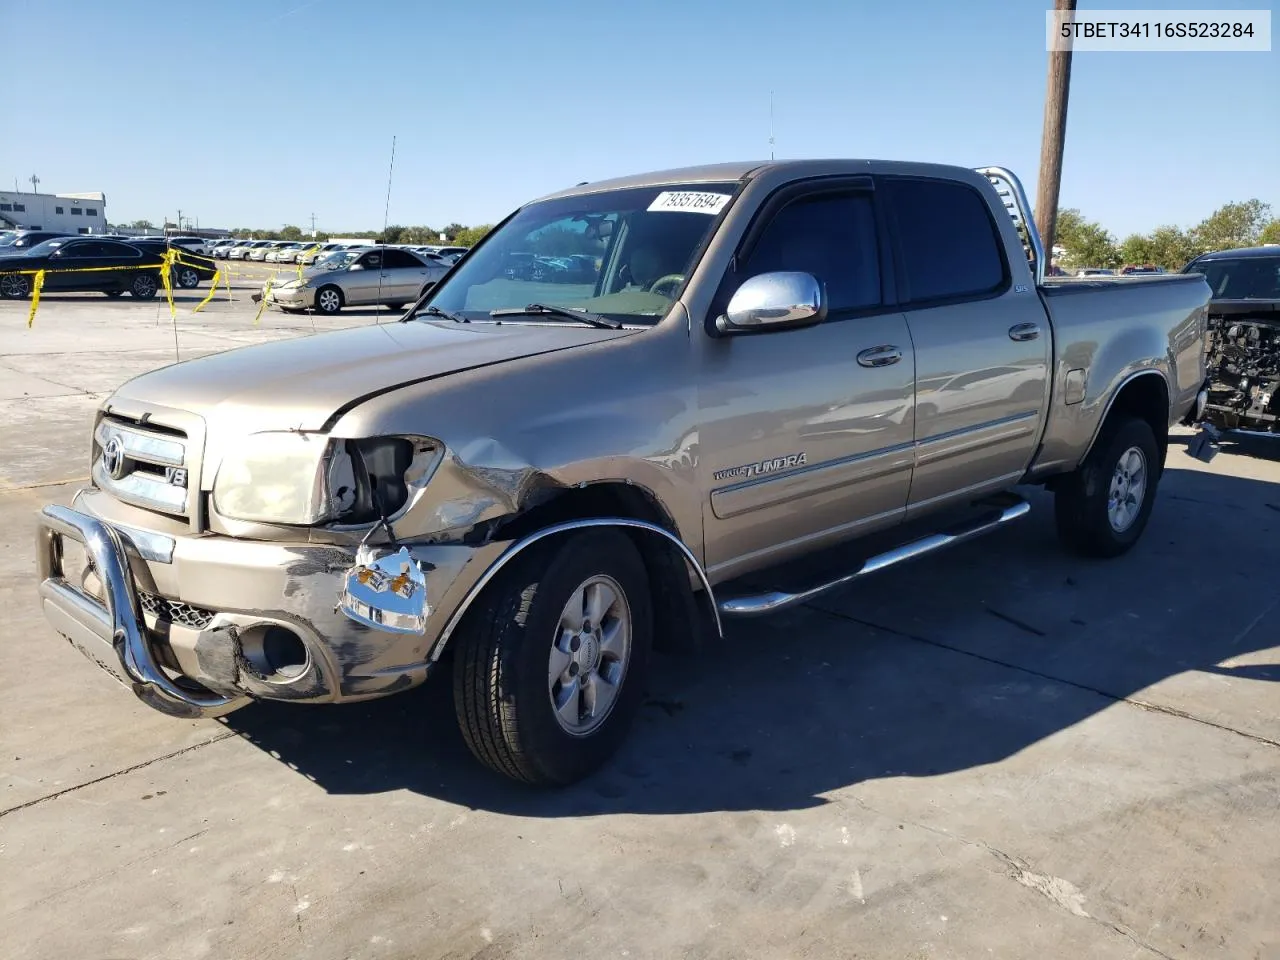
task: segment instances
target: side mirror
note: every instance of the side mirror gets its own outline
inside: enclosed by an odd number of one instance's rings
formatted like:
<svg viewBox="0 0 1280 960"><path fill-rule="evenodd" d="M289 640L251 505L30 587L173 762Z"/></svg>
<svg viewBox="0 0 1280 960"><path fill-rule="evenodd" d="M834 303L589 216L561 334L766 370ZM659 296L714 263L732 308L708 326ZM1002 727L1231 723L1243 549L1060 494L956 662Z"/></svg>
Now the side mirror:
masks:
<svg viewBox="0 0 1280 960"><path fill-rule="evenodd" d="M359 263L354 263L348 268L350 271L354 271L363 270L364 266Z"/></svg>
<svg viewBox="0 0 1280 960"><path fill-rule="evenodd" d="M827 312L827 300L824 288L814 276L805 272L771 272L749 278L734 292L724 315L716 318L715 327L722 334L758 332L807 326L821 323Z"/></svg>

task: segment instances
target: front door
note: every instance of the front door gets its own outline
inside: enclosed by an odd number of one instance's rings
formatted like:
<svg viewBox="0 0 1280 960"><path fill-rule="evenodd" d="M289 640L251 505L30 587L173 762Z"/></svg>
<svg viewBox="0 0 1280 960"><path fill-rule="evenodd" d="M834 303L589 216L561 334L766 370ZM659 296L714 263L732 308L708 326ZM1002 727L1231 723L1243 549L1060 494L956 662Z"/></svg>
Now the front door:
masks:
<svg viewBox="0 0 1280 960"><path fill-rule="evenodd" d="M878 181L899 259L900 296L914 346L917 373L915 451L916 460L909 503L912 515L954 502L961 503L1015 483L1028 467L1041 434L1046 404L1052 338L1045 312L1034 287L1014 283L995 218L1005 212L992 206L976 188L957 181L888 176Z"/></svg>
<svg viewBox="0 0 1280 960"><path fill-rule="evenodd" d="M349 305L375 303L378 299L378 289L382 279L383 250L372 250L361 255L347 272L343 285L345 302Z"/></svg>
<svg viewBox="0 0 1280 960"><path fill-rule="evenodd" d="M889 279L883 268L875 198L865 177L790 187L762 210L763 230L751 230L713 304L713 313L722 312L736 286L751 276L774 271L808 271L824 285L829 306L827 319L818 326L759 334L706 338L699 372L700 444L700 489L710 492L704 506L705 563L718 581L779 562L789 556L896 522L904 513L910 485L914 428L914 356L905 317L890 304Z"/></svg>

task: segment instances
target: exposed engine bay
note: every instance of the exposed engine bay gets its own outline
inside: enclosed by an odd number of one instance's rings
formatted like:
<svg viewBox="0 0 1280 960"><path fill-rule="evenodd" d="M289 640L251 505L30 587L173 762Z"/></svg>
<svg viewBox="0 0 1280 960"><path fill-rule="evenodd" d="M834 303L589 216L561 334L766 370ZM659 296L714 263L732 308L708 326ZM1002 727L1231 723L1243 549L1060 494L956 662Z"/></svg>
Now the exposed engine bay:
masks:
<svg viewBox="0 0 1280 960"><path fill-rule="evenodd" d="M1203 419L1221 429L1280 433L1280 303L1264 302L1211 305L1206 342L1206 362L1210 383L1210 393Z"/></svg>

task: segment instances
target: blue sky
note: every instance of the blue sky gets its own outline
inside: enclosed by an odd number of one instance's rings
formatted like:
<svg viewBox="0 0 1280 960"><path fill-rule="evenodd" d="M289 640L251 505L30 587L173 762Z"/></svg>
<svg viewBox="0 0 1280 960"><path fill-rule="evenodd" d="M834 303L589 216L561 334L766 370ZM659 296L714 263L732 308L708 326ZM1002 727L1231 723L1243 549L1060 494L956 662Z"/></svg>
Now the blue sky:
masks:
<svg viewBox="0 0 1280 960"><path fill-rule="evenodd" d="M0 139L0 184L23 186L34 171L47 192L104 191L112 221L192 215L205 226L278 228L287 223L336 231L381 227L392 136L397 138L389 222L405 224L490 223L528 199L580 181L679 165L769 156L769 90L774 92L776 153L780 157L844 156L1010 166L1034 195L1045 81L1044 16L1049 0L901 0L894 2L647 0L632 3L507 0L432 3L407 0L226 0L193 6L137 0L0 0L10 56L5 102L22 105L22 123ZM1061 200L1121 235L1167 223L1191 226L1224 202L1257 197L1280 209L1280 47L1268 53L1076 53ZM1215 6L1203 1L1162 3L1168 10ZM1265 9L1268 0L1231 5Z"/></svg>

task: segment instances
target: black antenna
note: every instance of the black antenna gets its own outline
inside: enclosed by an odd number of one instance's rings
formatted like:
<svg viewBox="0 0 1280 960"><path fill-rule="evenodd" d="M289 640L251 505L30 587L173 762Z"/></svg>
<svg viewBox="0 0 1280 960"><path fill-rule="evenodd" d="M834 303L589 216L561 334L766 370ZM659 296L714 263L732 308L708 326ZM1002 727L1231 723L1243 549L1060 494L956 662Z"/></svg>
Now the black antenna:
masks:
<svg viewBox="0 0 1280 960"><path fill-rule="evenodd" d="M396 138L393 134L390 164L389 168L385 208L384 209L384 224L383 233L384 237L388 226L389 210L395 151ZM381 298L382 276L384 272L386 257L385 249L380 256L378 291L376 306L381 306ZM377 324L381 322L381 315L378 316ZM382 245L386 246L385 239Z"/></svg>

